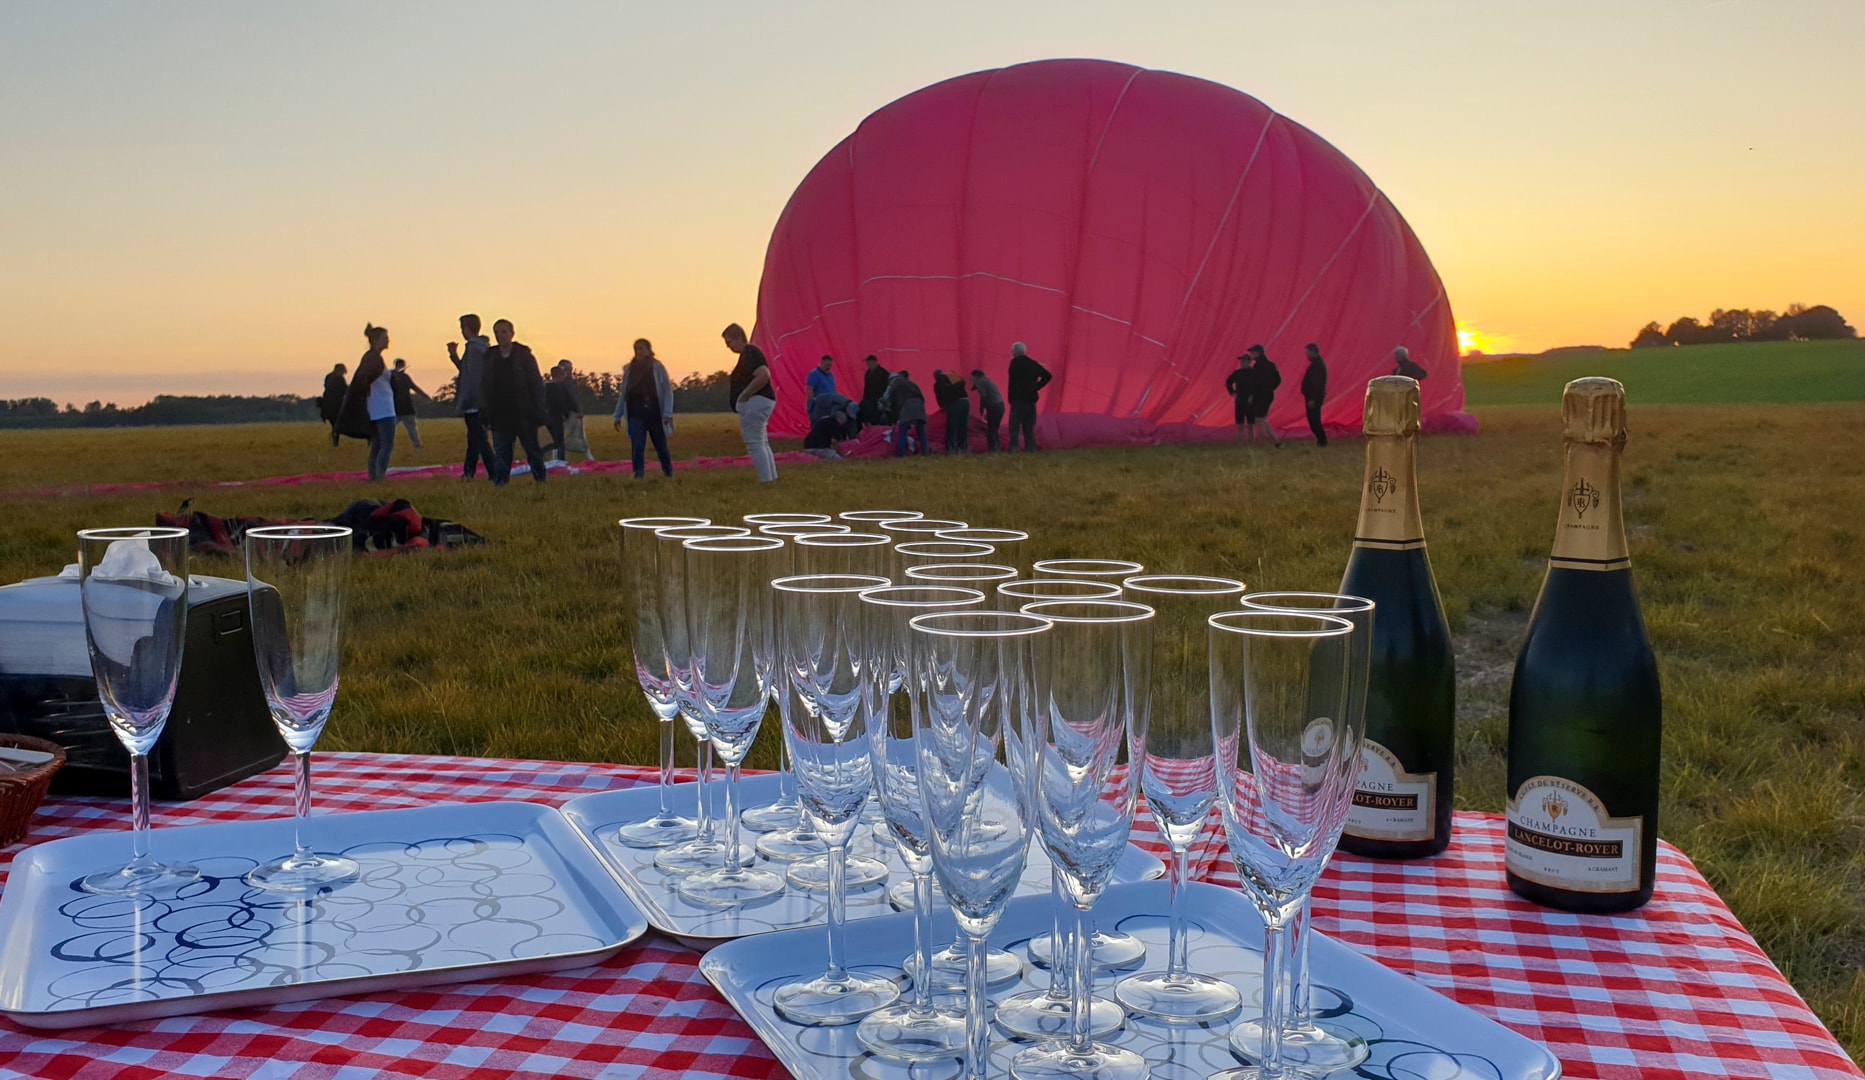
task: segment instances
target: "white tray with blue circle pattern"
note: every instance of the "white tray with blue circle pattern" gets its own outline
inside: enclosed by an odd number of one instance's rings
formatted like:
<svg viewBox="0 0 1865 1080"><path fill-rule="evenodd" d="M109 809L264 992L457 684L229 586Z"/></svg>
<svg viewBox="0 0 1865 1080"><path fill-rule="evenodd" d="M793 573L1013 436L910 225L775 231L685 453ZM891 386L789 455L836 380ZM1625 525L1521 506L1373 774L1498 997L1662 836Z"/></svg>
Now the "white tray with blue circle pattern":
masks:
<svg viewBox="0 0 1865 1080"><path fill-rule="evenodd" d="M1561 1065L1548 1049L1327 937L1316 933L1310 947L1315 1009L1324 1022L1357 1031L1369 1044L1370 1058L1346 1076L1383 1080L1559 1080ZM780 1017L770 1003L778 987L820 974L826 961L824 934L818 929L770 934L720 945L704 955L699 968L798 1080L960 1080L964 1069L957 1059L910 1066L877 1059L860 1047L855 1026L821 1027L802 1026ZM1241 1016L1260 1015L1262 921L1237 890L1195 882L1186 894L1192 968L1234 984L1245 1002ZM1238 1017L1196 1025L1171 1025L1130 1015L1119 1033L1100 1041L1117 1043L1146 1057L1153 1080L1199 1080L1242 1063L1230 1048L1229 1035ZM1136 934L1148 947L1144 963L1096 974L1096 993L1111 998L1115 982L1137 971L1165 966L1169 888L1163 881L1111 887L1094 908L1096 926ZM900 963L913 946L911 915L894 915L849 925L845 953L850 968L893 978L908 992ZM1047 897L1019 897L1009 904L990 941L1025 960L1023 979L992 989L992 1001L1048 986L1049 972L1029 962L1028 940L1050 930L1054 908ZM1032 1043L994 1028L990 1076L1008 1076L1010 1058ZM948 909L935 920L935 940L948 940L955 927ZM941 1001L957 1008L958 997Z"/></svg>
<svg viewBox="0 0 1865 1080"><path fill-rule="evenodd" d="M487 802L312 817L307 828L316 850L345 854L361 863L361 877L302 899L248 886L243 874L292 850L292 818L209 824L155 830L151 843L157 859L197 866L202 879L171 897L113 898L84 893L75 883L86 874L126 862L131 842L126 830L104 830L33 846L15 855L0 902L0 1014L29 1027L67 1028L579 967L602 962L644 933L648 925L577 831L552 807L524 802Z"/></svg>

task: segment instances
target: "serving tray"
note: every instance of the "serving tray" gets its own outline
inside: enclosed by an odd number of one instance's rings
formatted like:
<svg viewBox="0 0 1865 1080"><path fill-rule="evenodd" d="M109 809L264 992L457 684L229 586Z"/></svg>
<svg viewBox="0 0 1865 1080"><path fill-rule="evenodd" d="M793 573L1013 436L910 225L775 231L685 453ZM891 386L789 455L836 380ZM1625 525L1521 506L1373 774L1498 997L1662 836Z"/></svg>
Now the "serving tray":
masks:
<svg viewBox="0 0 1865 1080"><path fill-rule="evenodd" d="M309 827L317 850L345 854L362 864L360 878L305 898L265 892L242 881L248 870L289 853L294 842L291 817L156 830L152 841L158 859L197 866L203 878L171 898L110 898L79 891L77 878L128 858L127 831L97 832L29 847L15 856L0 904L0 1013L30 1027L66 1028L436 984L584 966L605 960L645 932L646 923L578 832L553 807L525 802L488 802L314 817Z"/></svg>
<svg viewBox="0 0 1865 1080"><path fill-rule="evenodd" d="M1310 946L1315 1008L1328 1023L1352 1029L1367 1039L1372 1056L1351 1075L1363 1077L1427 1077L1433 1080L1558 1080L1561 1064L1546 1048L1318 933ZM806 1027L781 1018L770 1004L775 990L792 981L819 975L825 960L820 932L794 931L730 942L703 956L700 969L796 1077L815 1080L958 1080L964 1070L957 1059L910 1067L878 1059L861 1049L854 1026ZM1262 922L1239 891L1195 882L1187 894L1192 969L1228 980L1242 992L1244 1017L1260 1015ZM1154 1080L1200 1080L1239 1063L1227 1038L1238 1017L1197 1025L1169 1025L1130 1014L1120 1033L1105 1039L1144 1055ZM1164 968L1168 890L1162 881L1112 887L1095 907L1096 923L1138 935L1148 947L1145 969ZM900 977L900 961L912 944L910 916L898 915L850 925L846 943L847 964L866 972ZM1046 897L1021 897L1009 903L991 941L1027 959L1027 940L1049 929L1053 908ZM995 1028L990 1075L1008 1076L1010 1059L1031 1043ZM992 1003L1014 994L1047 987L1048 971L1026 964L1022 980L992 990ZM1096 974L1097 993L1111 997L1114 983L1135 969ZM954 928L948 911L937 918L938 935L949 935Z"/></svg>
<svg viewBox="0 0 1865 1080"><path fill-rule="evenodd" d="M658 788L652 784L579 796L560 807L565 817L597 848L625 892L656 929L702 947L722 940L822 924L825 917L825 894L790 886L770 900L723 910L690 903L674 892L676 877L653 867L655 850L624 846L615 836L620 826L652 817L659 809ZM909 877L893 843L875 843L866 824L857 827L849 851L885 862L891 872L885 883L847 892L845 911L849 922L895 913L886 896L888 887ZM1164 873L1164 863L1131 843L1114 873L1115 882L1135 882L1157 877ZM775 773L741 777L740 804L747 808L773 802L779 796L779 778ZM1039 845L1032 843L1027 867L1018 894L1050 893L1050 866ZM681 784L670 789L670 804L676 813L691 817L697 807L697 784ZM758 857L757 864L781 875L788 865ZM749 849L759 835L744 829L740 841ZM714 798L713 811L722 815L722 799Z"/></svg>

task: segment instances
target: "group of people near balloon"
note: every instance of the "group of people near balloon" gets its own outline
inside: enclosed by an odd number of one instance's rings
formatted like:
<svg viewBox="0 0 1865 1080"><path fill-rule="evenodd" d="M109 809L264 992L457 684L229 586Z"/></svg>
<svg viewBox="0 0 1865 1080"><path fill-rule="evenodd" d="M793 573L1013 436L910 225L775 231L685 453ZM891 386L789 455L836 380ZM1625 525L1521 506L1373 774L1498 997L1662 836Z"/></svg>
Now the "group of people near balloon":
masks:
<svg viewBox="0 0 1865 1080"><path fill-rule="evenodd" d="M1239 365L1225 380L1225 390L1233 399L1238 442L1256 443L1259 429L1279 449L1282 441L1266 418L1282 379L1278 366L1268 359L1263 345L1255 344L1238 357ZM1305 347L1307 362L1299 387L1304 403L1307 422L1318 447L1326 447L1327 439L1321 417L1321 409L1327 395L1328 371L1318 344L1309 342ZM1394 348L1395 373L1420 380L1426 377L1426 369L1410 359L1407 347Z"/></svg>

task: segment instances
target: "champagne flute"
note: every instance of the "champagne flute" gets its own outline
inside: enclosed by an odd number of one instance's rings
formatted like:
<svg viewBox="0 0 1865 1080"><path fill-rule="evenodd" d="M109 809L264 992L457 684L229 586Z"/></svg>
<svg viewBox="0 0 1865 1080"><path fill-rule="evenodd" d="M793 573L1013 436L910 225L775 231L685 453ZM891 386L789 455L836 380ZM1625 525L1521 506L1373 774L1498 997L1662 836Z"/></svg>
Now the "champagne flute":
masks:
<svg viewBox="0 0 1865 1080"><path fill-rule="evenodd" d="M1227 1080L1286 1080L1301 1073L1284 1060L1282 1038L1289 998L1285 933L1330 858L1345 823L1359 747L1348 719L1348 659L1354 627L1346 618L1314 613L1242 610L1209 617L1211 722L1220 815L1244 893L1265 922L1262 1026L1232 1031L1232 1051L1260 1064L1219 1074Z"/></svg>
<svg viewBox="0 0 1865 1080"><path fill-rule="evenodd" d="M788 576L771 583L776 592L776 621L781 674L801 705L785 711L785 731L804 804L829 847L825 930L829 963L825 974L778 988L772 1002L779 1014L799 1024L829 1026L853 1023L899 998L892 980L850 972L843 959L847 846L874 781L866 731L870 718L866 686L868 651L862 636L860 591L889 583L884 577L843 574Z"/></svg>
<svg viewBox="0 0 1865 1080"><path fill-rule="evenodd" d="M988 562L993 558L995 549L989 544L962 541L918 540L895 544L891 572L895 582L904 581L905 570L911 566L943 563Z"/></svg>
<svg viewBox="0 0 1865 1080"><path fill-rule="evenodd" d="M89 655L100 702L114 734L131 756L132 859L122 867L89 874L78 883L85 891L114 897L172 893L198 880L199 872L193 866L160 864L150 853L149 822L148 754L158 740L172 708L182 657L188 606L188 529L130 527L80 530L79 534L80 595Z"/></svg>
<svg viewBox="0 0 1865 1080"><path fill-rule="evenodd" d="M934 534L935 538L941 540L985 543L994 546L999 561L1018 567L1025 565L1022 559L1023 545L1029 538L1029 534L1021 530L993 528L968 527L959 529L944 530Z"/></svg>
<svg viewBox="0 0 1865 1080"><path fill-rule="evenodd" d="M1126 560L1096 559L1052 559L1036 561L1032 568L1035 576L1080 579L1108 579L1121 580L1146 573L1143 564Z"/></svg>
<svg viewBox="0 0 1865 1080"><path fill-rule="evenodd" d="M665 873L680 875L699 872L724 863L725 845L717 838L711 813L713 748L705 725L694 674L686 590L665 587L665 574L685 565L685 541L693 539L708 539L749 535L749 530L735 526L707 525L656 529L657 565L664 586L658 589L658 609L669 676L674 686L678 716L696 740L698 748L695 829L693 839L658 850L653 864Z"/></svg>
<svg viewBox="0 0 1865 1080"><path fill-rule="evenodd" d="M327 721L337 692L343 607L352 554L352 530L346 527L308 524L249 528L244 533L251 631L261 683L272 720L295 758L295 812L294 853L248 872L245 881L260 888L283 893L313 893L355 878L361 871L354 859L315 852L305 837L311 804L311 751Z"/></svg>
<svg viewBox="0 0 1865 1080"><path fill-rule="evenodd" d="M767 525L823 525L832 523L833 519L828 514L808 513L775 512L777 513L757 513L744 515L742 519L749 528L759 529Z"/></svg>
<svg viewBox="0 0 1865 1080"><path fill-rule="evenodd" d="M838 520L863 528L870 528L884 522L924 517L920 511L894 510L855 510L841 512L836 515Z"/></svg>
<svg viewBox="0 0 1865 1080"><path fill-rule="evenodd" d="M1118 599L1122 595L1118 582L1057 578L1036 578L1000 582L996 587L999 608L1018 611L1024 605L1041 601L1071 599Z"/></svg>
<svg viewBox="0 0 1865 1080"><path fill-rule="evenodd" d="M917 540L935 540L937 532L968 527L968 523L952 519L942 519L926 518L922 516L909 519L898 519L874 523L877 531L890 535L895 543Z"/></svg>
<svg viewBox="0 0 1865 1080"><path fill-rule="evenodd" d="M698 834L695 821L672 812L670 801L674 770L675 725L679 712L674 683L669 672L659 608L661 574L658 567L659 546L655 534L658 529L709 525L708 518L652 516L621 519L618 523L623 571L624 601L632 615L632 650L637 680L658 723L660 746L657 813L648 819L620 827L616 838L623 844L636 847L663 847L689 840Z"/></svg>
<svg viewBox="0 0 1865 1080"><path fill-rule="evenodd" d="M1284 1060L1305 1072L1323 1073L1353 1069L1369 1057L1371 1049L1359 1034L1341 1026L1323 1024L1313 1017L1312 988L1308 970L1311 904L1305 901L1298 909L1284 942L1288 947L1286 980L1292 989L1289 1012L1283 1031ZM1346 619L1356 627L1348 642L1347 717L1357 742L1363 733L1375 611L1375 602L1362 597L1324 592L1258 592L1243 597L1240 603L1244 609L1318 612ZM1261 1045L1261 1017L1240 1023L1234 1038L1244 1045Z"/></svg>
<svg viewBox="0 0 1865 1080"><path fill-rule="evenodd" d="M1052 628L1047 619L997 610L921 614L910 620L918 674L906 684L919 701L915 712L918 777L932 865L968 944L965 1074L968 1080L985 1080L990 1038L987 1004L986 940L1016 888L1024 867L1034 822L1034 777L1041 766L1032 713L1043 692L1032 659L1034 641Z"/></svg>
<svg viewBox="0 0 1865 1080"><path fill-rule="evenodd" d="M1228 982L1190 971L1184 901L1189 875L1189 855L1216 802L1216 781L1210 725L1208 616L1231 607L1246 589L1242 582L1223 578L1184 576L1139 576L1124 581L1126 596L1152 606L1156 612L1152 671L1150 725L1143 751L1131 759L1156 827L1170 850L1170 905L1169 942L1166 968L1127 977L1116 986L1115 997L1128 1010L1169 1023L1195 1024L1229 1017L1241 1007L1241 995Z"/></svg>
<svg viewBox="0 0 1865 1080"><path fill-rule="evenodd" d="M872 1053L891 1060L930 1061L962 1055L967 1044L964 1016L934 1007L932 867L917 774L914 710L918 703L906 684L919 676L912 659L911 618L920 614L982 607L986 596L976 589L892 585L862 591L862 636L869 652L866 686L870 716L868 731L870 755L888 829L912 878L915 952L904 966L914 981L912 1001L878 1010L862 1020L856 1035Z"/></svg>
<svg viewBox="0 0 1865 1080"><path fill-rule="evenodd" d="M685 589L695 688L709 741L727 769L723 826L726 838L723 864L685 877L675 887L680 896L696 904L729 907L773 896L783 891L784 880L770 871L742 865L737 800L740 767L770 704L774 640L771 587L773 555L785 545L774 537L738 536L684 541L684 565L667 578L667 587Z"/></svg>
<svg viewBox="0 0 1865 1080"><path fill-rule="evenodd" d="M1015 580L1019 572L1013 567L991 563L958 562L908 566L905 570L903 584L914 584L971 588L983 591L989 596L994 595L997 584Z"/></svg>

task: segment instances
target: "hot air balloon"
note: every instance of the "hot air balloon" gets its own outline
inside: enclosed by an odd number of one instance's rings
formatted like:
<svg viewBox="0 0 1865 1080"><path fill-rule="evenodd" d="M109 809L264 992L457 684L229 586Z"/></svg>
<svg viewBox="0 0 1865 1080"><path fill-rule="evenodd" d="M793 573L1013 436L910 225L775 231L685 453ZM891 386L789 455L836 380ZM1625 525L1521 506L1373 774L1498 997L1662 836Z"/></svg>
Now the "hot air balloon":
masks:
<svg viewBox="0 0 1865 1080"><path fill-rule="evenodd" d="M1393 371L1392 349L1402 345L1430 373L1421 386L1426 430L1467 430L1453 316L1438 276L1409 225L1359 168L1322 138L1238 90L1195 77L1100 60L1049 60L966 74L916 91L874 112L815 165L790 198L771 236L761 279L755 340L770 359L780 398L771 430L795 435L806 430L803 379L822 355L833 356L839 387L858 393L866 354L928 386L934 370L985 371L1002 387L1012 344L1019 341L1055 375L1041 401L1038 430L1043 445L1168 441L1228 435L1233 421L1223 382L1249 344L1262 343L1284 378L1268 420L1287 434L1306 433L1300 383L1306 342L1319 343L1331 371L1323 418L1330 430L1358 432L1366 380Z"/></svg>

